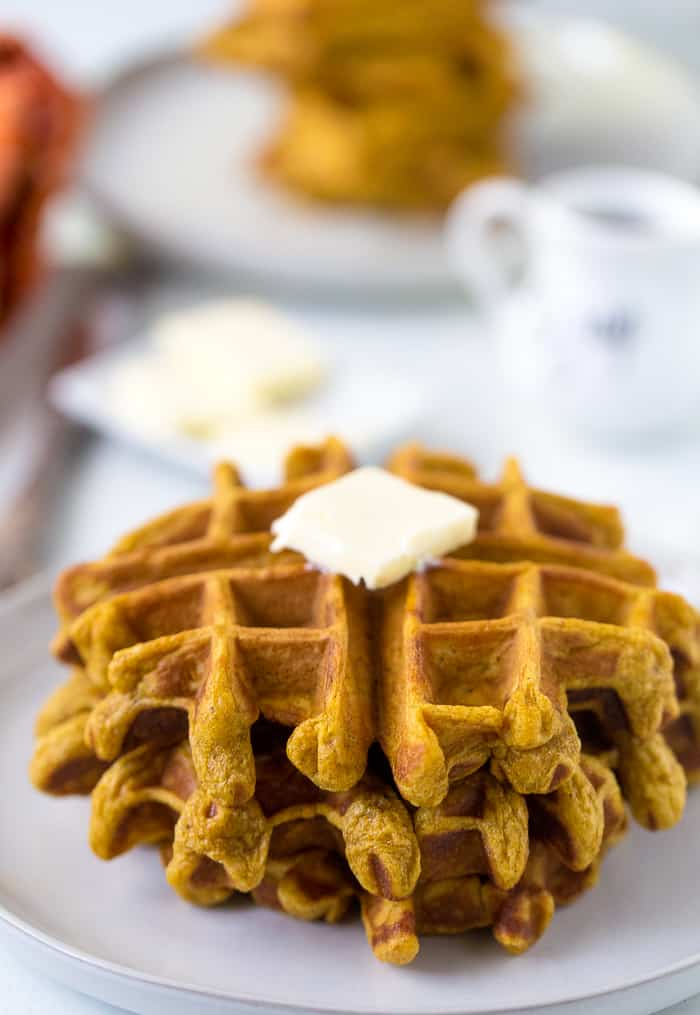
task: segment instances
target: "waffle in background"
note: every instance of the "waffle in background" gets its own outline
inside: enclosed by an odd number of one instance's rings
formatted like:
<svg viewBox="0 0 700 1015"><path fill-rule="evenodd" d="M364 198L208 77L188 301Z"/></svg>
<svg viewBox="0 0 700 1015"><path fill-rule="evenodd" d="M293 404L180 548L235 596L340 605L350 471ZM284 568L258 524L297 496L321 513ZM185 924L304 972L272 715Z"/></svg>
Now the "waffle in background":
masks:
<svg viewBox="0 0 700 1015"><path fill-rule="evenodd" d="M265 172L300 193L329 201L411 209L444 209L469 182L507 170L504 124L519 91L508 39L488 20L487 3L413 0L341 0L255 0L243 19L217 32L202 47L207 58L260 69L285 79L291 95L280 130L260 159Z"/></svg>

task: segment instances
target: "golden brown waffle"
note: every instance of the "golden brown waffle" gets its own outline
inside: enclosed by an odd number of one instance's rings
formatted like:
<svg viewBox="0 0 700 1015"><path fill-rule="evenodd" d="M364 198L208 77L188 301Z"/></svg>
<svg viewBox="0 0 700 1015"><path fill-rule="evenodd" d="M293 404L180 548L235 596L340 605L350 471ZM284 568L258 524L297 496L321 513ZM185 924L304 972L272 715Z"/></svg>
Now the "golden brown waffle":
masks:
<svg viewBox="0 0 700 1015"><path fill-rule="evenodd" d="M399 963L410 961L418 950L417 933L460 933L478 926L493 926L496 939L512 952L529 947L546 928L555 906L571 900L595 882L602 855L625 831L625 815L619 789L609 768L586 756L570 781L550 795L523 799L482 770L452 789L441 807L416 811L414 836L408 812L377 777L370 777L346 794L326 794L297 772L278 749L258 757L257 799L239 808L221 808L199 791L189 749L182 745L167 750L144 746L120 758L103 777L93 795L91 845L106 860L142 843L161 843L169 882L186 900L206 906L227 901L237 892L252 891L254 900L301 919L340 920L355 896L360 898L369 940L379 959Z"/></svg>
<svg viewBox="0 0 700 1015"><path fill-rule="evenodd" d="M234 468L219 468L214 499L172 513L129 535L105 561L75 569L59 582L59 603L73 601L66 588L81 588L80 604L96 601L63 629L64 654L79 661L99 689L112 692L94 709L87 726L89 743L104 762L143 742L174 743L189 735L201 787L224 807L248 800L255 790L250 728L260 715L294 729L287 750L297 767L325 790L341 791L355 784L364 770L367 749L375 737L383 744L402 794L415 805L439 804L450 785L488 762L521 793L547 793L570 776L578 760L579 742L568 707L589 724L593 713L607 738L637 818L650 827L666 827L680 816L684 799L684 779L658 732L679 715L670 678L670 658L691 675L699 657L695 615L681 599L644 586L626 585L585 570L521 564L503 565L449 559L377 597L282 557L273 564L203 571L158 582L164 555L229 544L246 525L264 525L303 489L343 473L351 461L342 446L332 440L317 451L308 448L291 456L283 490L255 494L238 486ZM506 520L530 514L550 533L538 536L541 555L566 553L580 562L581 545L608 560L623 536L617 512L531 491L521 482L475 497L490 520L493 538L500 540ZM451 459L447 483L444 456L422 455L418 478L426 485L453 492L475 482L470 464ZM138 556L141 587L112 597L94 581L96 568L111 576L106 587L122 588L114 573ZM417 456L415 447L393 457L395 463ZM252 537L268 546L269 534L257 531ZM380 647L370 666L370 642Z"/></svg>
<svg viewBox="0 0 700 1015"><path fill-rule="evenodd" d="M689 648L687 623L693 613L680 597L621 583L577 569L527 563L507 565L447 560L385 592L381 629L383 673L380 689L380 738L402 795L416 805L435 805L445 796L448 785L489 762L521 793L546 793L569 778L578 760L579 740L567 709L568 698L603 712L613 701L629 755L638 758L677 711L670 650L655 631ZM669 752L657 747L665 766L662 778L645 768L642 794L657 801L654 824L665 827L681 815L684 799L684 778ZM649 812L639 807L636 815L645 822ZM642 776L632 766L630 780Z"/></svg>
<svg viewBox="0 0 700 1015"><path fill-rule="evenodd" d="M408 481L426 488L443 492L472 504L479 509L479 530L475 541L451 555L459 558L508 563L521 560L568 565L600 572L635 584L652 585L656 580L655 572L648 563L633 556L622 548L624 531L618 510L614 507L591 504L559 496L529 487L516 461L512 459L507 462L501 480L490 485L478 479L472 464L456 456L428 451L417 443L399 449L390 459L387 467Z"/></svg>
<svg viewBox="0 0 700 1015"><path fill-rule="evenodd" d="M268 860L263 881L251 892L255 903L279 910L290 916L308 921L321 919L328 923L336 923L344 917L357 895L357 885L346 865L337 854L322 849L312 849L292 856Z"/></svg>
<svg viewBox="0 0 700 1015"><path fill-rule="evenodd" d="M507 891L478 875L468 874L431 880L423 875L412 898L395 902L362 894L361 900L363 920L370 944L379 959L400 964L412 960L418 948L418 935L439 934L461 934L472 929L491 927L495 939L506 949L517 955L533 945L545 931L557 905L566 905L596 883L604 854L623 837L627 825L622 797L612 772L598 761L584 756L576 777L577 789L560 790L548 797L528 797L530 816L530 841L528 861L518 883ZM586 803L580 812L572 798L583 793ZM444 849L444 874L449 868L449 849ZM423 865L426 869L426 851L421 841ZM595 840L591 835L591 827L596 829Z"/></svg>
<svg viewBox="0 0 700 1015"><path fill-rule="evenodd" d="M223 902L235 892L248 892L261 883L269 853L273 861L311 847L335 845L364 890L392 899L406 896L413 890L419 874L418 848L408 812L392 791L378 779L365 778L345 794L332 794L321 791L293 768L280 750L258 758L256 799L235 807L221 807L198 786L190 752L184 746L164 750L147 745L122 756L103 776L93 795L90 844L98 855L107 860L141 843L173 842L167 873L170 884L187 900L205 905Z"/></svg>
<svg viewBox="0 0 700 1015"><path fill-rule="evenodd" d="M373 735L371 686L362 592L345 580L310 571L302 564L287 568L226 571L175 579L109 600L84 614L70 630L73 641L101 686L105 686L105 662L120 645L108 666L109 683L114 689L89 718L88 736L100 758L116 759L140 723L161 719L161 733L177 736L186 724L201 786L223 806L249 800L256 786L249 729L259 716L294 728L287 751L298 768L326 790L349 790L362 776Z"/></svg>
<svg viewBox="0 0 700 1015"><path fill-rule="evenodd" d="M264 152L259 165L271 180L315 199L333 203L371 205L385 208L427 210L446 207L468 186L485 177L505 174L510 167L496 139L473 138L487 106L473 106L481 110L481 117L456 116L455 108L468 108L457 94L446 108L417 110L400 104L374 103L359 108L307 88L294 90L277 138Z"/></svg>
<svg viewBox="0 0 700 1015"><path fill-rule="evenodd" d="M617 509L574 501L528 488L515 461L508 464L502 482L490 486L479 481L474 467L467 460L449 454L433 453L415 444L399 449L391 459L390 468L412 482L468 500L480 507L480 531L475 541L452 556L509 562L524 559L556 563L563 562L625 579L635 584L648 585L655 583L654 572L647 563L632 557L621 548L624 533ZM691 608L679 597L663 593L646 596L631 589L614 588L601 583L591 586L591 595L600 599L599 609L608 609L612 622L648 628L668 643L674 663L674 676L681 716L669 720L663 733L692 782L700 778L700 634L692 630ZM637 762L625 765L624 757L636 744L624 739L624 724L614 699L596 703L596 731L592 731L585 696L574 690L568 696L570 709L585 732L604 747L610 745L610 728L616 727L616 739L623 748L623 767L635 769ZM655 806L632 787L625 787L635 801L633 809L644 825L664 827L669 815L647 813ZM663 783L667 759L662 748L657 745L655 758L647 757L647 769L660 761L656 782ZM564 615L583 616L587 611L578 591ZM680 798L679 793L674 810L677 814Z"/></svg>
<svg viewBox="0 0 700 1015"><path fill-rule="evenodd" d="M89 715L103 696L80 668L75 668L67 682L56 690L44 705L35 722L36 743L30 769L30 776L35 786L42 791L55 795L89 794L109 764L99 759L85 741L85 730Z"/></svg>
<svg viewBox="0 0 700 1015"><path fill-rule="evenodd" d="M421 0L383 0L379 3L368 0L307 0L303 2L296 0L253 0L243 18L217 31L204 45L210 55L226 60L242 61L266 67L289 76L315 76L325 57L342 59L343 55L386 52L398 58L404 53L441 52L456 57L473 47L472 36L485 25L480 13L481 4L470 2L455 4L450 0L434 0L429 10Z"/></svg>
<svg viewBox="0 0 700 1015"><path fill-rule="evenodd" d="M260 68L284 78L291 87L291 99L283 126L260 162L268 175L301 193L320 200L403 209L444 209L466 185L486 175L504 172L508 161L503 126L520 90L508 38L485 18L482 4L437 0L428 7L420 0L349 1L341 4L312 0L306 4L254 3L241 19L217 32L201 46L205 58Z"/></svg>
<svg viewBox="0 0 700 1015"><path fill-rule="evenodd" d="M301 5L254 5L246 16L214 33L201 47L205 56L215 60L262 68L296 83L313 84L348 101L399 98L422 104L440 94L450 101L456 91L470 89L464 97L466 106L478 105L477 97L487 106L499 95L498 113L504 111L505 98L512 96L514 84L507 41L484 20L475 4L455 4L448 0L437 0L428 12L422 0L383 0L374 4L356 0L343 6L314 1L301 10Z"/></svg>
<svg viewBox="0 0 700 1015"><path fill-rule="evenodd" d="M672 652L674 659L674 675L681 713L678 718L667 725L664 730L666 740L685 769L689 782L696 783L700 780L700 615L696 615L696 636L691 648L672 645Z"/></svg>
<svg viewBox="0 0 700 1015"><path fill-rule="evenodd" d="M267 567L281 565L300 559L295 553L272 554L269 549L271 540L269 532L271 522L285 512L302 493L340 476L354 465L345 446L332 437L317 447L296 447L285 460L283 486L272 490L251 490L244 487L234 466L223 462L215 471L213 497L172 511L123 537L103 560L74 567L62 573L55 590L55 606L61 622L66 625L95 603L108 597L167 578L233 567ZM70 642L64 637L58 637L55 648L60 658L70 662L72 658Z"/></svg>
<svg viewBox="0 0 700 1015"><path fill-rule="evenodd" d="M415 828L421 852L421 881L426 882L473 875L485 876L496 886L505 890L512 888L522 877L528 858L528 811L524 797L500 783L483 768L453 788L438 807L418 809L415 816Z"/></svg>
<svg viewBox="0 0 700 1015"><path fill-rule="evenodd" d="M287 751L299 769L325 789L342 790L355 784L364 770L368 747L375 737L381 741L403 796L418 806L439 804L450 784L490 761L520 793L547 793L570 776L578 759L579 741L567 707L617 716L613 736L630 797L650 801L634 808L643 823L665 827L681 814L685 784L669 752L656 748L666 768L656 781L648 765L640 790L637 763L663 726L678 715L667 641L675 653L694 651L694 615L681 598L574 569L524 564L505 565L449 560L388 590L373 618L382 667L374 669L380 704L378 725L374 726L374 693L367 627L367 594L343 580L297 566L215 572L155 584L95 605L68 628L72 643L98 685L113 688L90 716L87 735L99 758L111 762L130 746L148 739L177 741L188 731L201 784L219 803L229 806L252 797L255 779L249 729L259 716L294 728Z"/></svg>
<svg viewBox="0 0 700 1015"><path fill-rule="evenodd" d="M243 893L298 918L337 921L358 898L368 936L378 958L401 964L415 957L420 933L458 933L486 925L510 952L524 951L542 935L556 908L594 884L604 853L624 832L625 816L616 774L636 818L649 828L667 828L681 816L686 778L672 751L693 771L700 706L700 629L697 613L680 598L656 589L647 565L625 554L617 512L529 490L521 479L485 493L468 463L420 454L422 484L481 487L489 556L528 547L553 562L473 560L458 554L377 593L312 568L297 554L271 555L267 525L303 491L346 472L351 458L335 441L290 456L285 487L259 494L243 489L233 466L219 468L213 498L174 512L124 538L104 560L72 570L57 586L62 622L60 656L78 667L40 714L31 777L41 789L62 794L94 790L90 839L96 854L109 859L141 843L160 844L170 885L188 901L211 906ZM611 567L637 577L631 584L610 576Z"/></svg>

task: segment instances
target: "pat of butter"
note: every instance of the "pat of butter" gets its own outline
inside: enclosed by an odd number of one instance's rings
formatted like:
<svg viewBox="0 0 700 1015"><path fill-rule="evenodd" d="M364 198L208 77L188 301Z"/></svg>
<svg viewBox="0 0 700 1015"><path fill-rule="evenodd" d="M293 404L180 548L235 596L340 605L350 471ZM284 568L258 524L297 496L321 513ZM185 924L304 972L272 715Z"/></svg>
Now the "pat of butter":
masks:
<svg viewBox="0 0 700 1015"><path fill-rule="evenodd" d="M325 366L313 343L297 324L270 306L245 299L205 303L163 315L152 329L152 345L139 355L134 354L123 364L112 385L112 402L121 415L137 413L136 418L153 417L162 432L179 433L206 440L221 437L255 414L301 399L316 389L325 377Z"/></svg>
<svg viewBox="0 0 700 1015"><path fill-rule="evenodd" d="M157 322L153 332L156 351L169 378L181 385L184 405L191 396L190 412L194 415L215 417L246 409L253 409L302 397L319 384L323 376L323 365L311 342L301 328L283 314L266 304L247 300L231 300L207 303L166 315Z"/></svg>
<svg viewBox="0 0 700 1015"><path fill-rule="evenodd" d="M363 580L369 589L382 588L399 580L432 558L440 557L474 539L479 513L473 506L445 494L429 491L413 485L379 468L365 467L301 496L284 515L273 523L272 530L276 537L271 548L276 551L287 548L302 552L310 562L326 571L344 575L356 584Z"/></svg>

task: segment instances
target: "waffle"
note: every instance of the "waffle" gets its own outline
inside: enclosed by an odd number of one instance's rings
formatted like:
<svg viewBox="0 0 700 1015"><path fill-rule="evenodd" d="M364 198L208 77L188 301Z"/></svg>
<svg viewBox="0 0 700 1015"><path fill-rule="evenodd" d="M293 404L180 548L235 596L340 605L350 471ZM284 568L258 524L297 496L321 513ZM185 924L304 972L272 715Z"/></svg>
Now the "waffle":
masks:
<svg viewBox="0 0 700 1015"><path fill-rule="evenodd" d="M484 176L504 172L509 161L503 127L520 89L508 39L485 16L482 3L456 4L447 0L437 0L428 7L419 0L329 3L324 0L310 0L306 3L253 3L240 19L213 34L200 48L206 59L261 69L284 79L291 93L283 124L260 161L265 174L306 196L332 202L373 205L385 208L439 210L447 207L466 185Z"/></svg>
<svg viewBox="0 0 700 1015"><path fill-rule="evenodd" d="M285 2L281 0L253 0L245 17L216 31L204 44L206 51L215 58L244 62L252 66L261 66L287 76L306 79L317 76L328 58L331 73L332 64L346 57L385 52L398 59L405 54L444 52L458 57L474 48L474 33L484 27L478 4L473 2L456 5L449 0L435 0L429 11L421 0L383 0L379 3L368 0L310 0Z"/></svg>
<svg viewBox="0 0 700 1015"><path fill-rule="evenodd" d="M655 585L656 577L651 566L627 553L622 547L624 531L616 508L587 504L529 488L514 460L508 464L500 484L482 484L470 462L450 454L434 453L414 444L397 450L388 466L408 481L467 500L480 508L480 530L474 543L457 551L452 557L509 562L523 560L568 564L643 586ZM664 735L692 782L700 777L700 624L695 620L695 634L690 607L678 597L663 593L647 594L600 583L590 589L614 622L648 628L667 642L671 651L680 716L668 719ZM614 699L607 699L607 713L600 699L595 709L595 723L591 723L585 695L576 690L568 694L569 708L578 724L596 744L610 747L610 728L615 725L624 756L634 746L620 731L624 725ZM580 592L568 606L561 602L564 616L586 615ZM655 824L655 815L642 816L649 806L640 794L636 794L635 812L644 824ZM665 765L663 747L657 744L657 754Z"/></svg>
<svg viewBox="0 0 700 1015"><path fill-rule="evenodd" d="M323 27L293 18L255 14L217 32L203 44L204 55L219 62L236 63L262 69L284 77L295 86L311 87L348 104L403 102L405 109L452 108L461 100L464 109L454 125L479 119L482 128L507 110L514 86L505 39L488 25L451 5L451 9L463 22L458 32L446 32L447 24L434 16L428 19L428 34L420 24L421 33L408 41L404 35L419 28L417 20L410 24L395 15L379 26L375 19L372 38L340 38L339 34L357 27L367 36L366 21L352 26L336 16ZM403 41L389 36L404 32ZM437 28L442 38L430 38Z"/></svg>
<svg viewBox="0 0 700 1015"><path fill-rule="evenodd" d="M191 504L168 513L124 536L103 560L70 568L61 575L55 590L55 607L64 628L54 643L55 654L65 662L76 658L64 629L90 606L111 596L168 578L230 567L272 567L301 559L295 554L270 552L270 523L285 512L297 497L318 485L336 478L353 467L352 457L340 442L331 438L318 447L297 447L287 457L284 468L284 485L269 491L251 490L244 487L237 469L230 463L223 463L215 469L213 496L209 499Z"/></svg>
<svg viewBox="0 0 700 1015"><path fill-rule="evenodd" d="M90 793L108 766L107 762L98 759L85 740L85 730L90 713L103 697L80 668L75 668L67 682L59 687L45 703L35 722L36 742L29 775L38 789L56 796Z"/></svg>
<svg viewBox="0 0 700 1015"><path fill-rule="evenodd" d="M112 764L94 793L90 842L98 855L108 860L138 845L160 843L168 881L186 900L203 906L222 904L241 892L252 892L253 900L301 919L337 922L358 897L371 946L380 959L401 964L412 959L418 950L417 934L459 934L478 926L493 926L496 939L509 950L519 952L530 946L544 932L556 905L568 902L595 883L604 852L622 836L625 828L624 806L614 776L601 762L585 757L570 781L550 795L524 799L483 770L452 789L440 808L418 809L412 817L376 775L367 777L347 794L326 794L295 770L278 749L258 755L256 801L233 809L220 808L200 792L187 744L171 748L139 747Z"/></svg>
<svg viewBox="0 0 700 1015"><path fill-rule="evenodd" d="M64 626L62 656L77 660L105 696L87 722L87 740L105 763L142 742L174 743L189 735L200 785L223 807L245 802L254 795L255 777L249 729L260 716L293 729L287 752L296 766L324 790L348 790L362 776L370 743L381 742L402 795L415 806L436 806L455 782L488 763L521 794L550 792L571 776L579 757L580 739L571 716L594 714L616 761L636 816L648 827L669 827L683 812L684 777L658 734L679 715L672 678L673 661L697 665L696 614L678 597L581 569L539 564L500 564L460 559L461 552L377 596L334 576L311 571L295 554L270 564L269 534L257 531L254 538L265 543L268 560L155 581L165 554L188 552L216 522L224 540L252 512L240 508L254 494L237 485L210 501L184 509L130 535L103 561L75 569L59 582L58 601L65 604L67 587L89 589L93 604ZM558 531L583 521L597 560L636 560L615 549L623 536L617 512L509 487L491 521L534 497L533 517L556 519ZM325 449L335 465L318 468L325 455L306 454L318 470L281 489L256 497L267 520L305 486L331 478L350 462L342 447L333 443ZM144 585L111 597L84 577L120 567L137 555ZM581 543L540 533L540 556L566 553L581 563ZM457 462L451 471L462 485L475 482L470 466ZM424 469L433 485L442 485L442 467ZM501 525L495 522L494 539L501 539Z"/></svg>
<svg viewBox="0 0 700 1015"><path fill-rule="evenodd" d="M190 739L200 782L218 803L228 806L251 798L255 785L250 729L259 716L294 728L287 751L298 768L324 789L339 791L353 786L364 772L368 747L376 737L382 744L402 795L416 806L436 805L451 784L490 761L520 793L546 793L570 776L579 757L579 739L568 709L596 712L617 747L631 799L650 802L634 808L642 823L667 827L682 811L684 779L668 751L656 746L666 771L658 786L647 770L643 790L637 791L637 757L678 712L667 640L675 652L695 650L687 624L695 618L681 598L579 570L542 565L505 565L449 560L388 590L372 617L382 665L375 675L380 717L376 723L365 592L343 580L295 565L274 569L232 570L172 579L96 604L71 625L70 638L97 687L112 689L88 718L88 738L98 757L110 762L138 741ZM660 797L669 813L648 811Z"/></svg>
<svg viewBox="0 0 700 1015"><path fill-rule="evenodd" d="M82 616L71 630L76 646L86 643L85 660L105 683L101 666L118 639L125 646L115 653L107 669L113 690L93 712L87 729L98 757L113 761L135 737L189 735L200 783L219 803L230 806L251 798L255 785L250 728L259 715L295 728L287 749L296 765L323 788L337 791L351 788L362 775L373 734L370 671L361 592L345 580L308 571L303 564L290 568L226 571L156 584L99 605ZM108 650L98 636L107 631Z"/></svg>
<svg viewBox="0 0 700 1015"><path fill-rule="evenodd" d="M256 903L275 909L295 918L309 921L321 919L328 923L337 923L345 916L356 897L356 884L346 866L335 853L320 849L311 849L297 855L269 860L263 880L251 894Z"/></svg>
<svg viewBox="0 0 700 1015"><path fill-rule="evenodd" d="M379 780L366 777L345 794L331 794L320 790L292 767L281 751L258 757L256 799L229 809L216 804L198 785L191 754L187 745L166 749L145 745L121 757L105 774L94 792L90 839L93 850L103 859L110 859L138 845L173 841L167 872L169 882L185 899L205 905L223 902L235 892L247 892L260 885L269 853L273 861L302 848L319 848L330 841L346 859L358 884L366 891L393 899L411 894L419 874L418 848L409 814L393 792Z"/></svg>
<svg viewBox="0 0 700 1015"><path fill-rule="evenodd" d="M568 708L592 709L601 717L619 750L619 762L637 818L650 827L667 827L681 817L685 796L684 776L658 732L678 714L671 654L662 634L675 650L692 651L693 612L680 597L622 583L578 569L524 563L508 565L448 560L411 578L385 593L382 629L383 680L380 689L380 739L402 795L416 805L439 804L449 784L489 762L519 793L547 793L569 778L578 760L579 739ZM653 749L662 767L640 766L644 753Z"/></svg>
<svg viewBox="0 0 700 1015"><path fill-rule="evenodd" d="M478 134L480 120L488 115L488 105L473 104L481 115L467 118L458 111L469 107L458 93L449 103L441 102L438 109L427 107L419 112L411 106L375 102L362 108L310 89L294 89L277 138L264 150L260 163L263 173L271 180L323 202L401 209L429 210L448 206L468 185L489 176L506 174L508 166L500 145L492 137L482 141Z"/></svg>
<svg viewBox="0 0 700 1015"><path fill-rule="evenodd" d="M233 466L218 467L213 498L171 513L129 534L102 560L73 569L59 580L56 597L62 626L55 647L73 672L40 713L31 776L37 787L53 794L92 793L91 844L98 856L109 860L138 845L159 845L169 884L185 900L208 907L244 896L300 919L338 922L357 903L375 956L400 965L415 958L422 934L457 934L485 926L508 952L519 953L538 941L558 907L595 884L605 854L625 831L624 796L635 818L648 829L670 828L683 813L687 773L698 773L697 726L700 709L700 626L698 615L682 598L657 589L650 566L626 553L618 512L531 490L511 469L510 480L486 488L468 463L408 448L391 459L396 472L420 477L420 484L473 499L484 515L477 542L378 592L312 568L297 553L271 554L269 525L303 492L344 473L352 463L343 445L331 440L319 449L302 449L288 459L285 485L259 494L245 489Z"/></svg>
<svg viewBox="0 0 700 1015"><path fill-rule="evenodd" d="M533 945L546 930L556 907L573 901L597 882L604 854L624 837L626 823L624 804L613 773L601 762L584 756L576 778L576 790L559 790L548 797L529 797L527 802L530 815L530 842L526 866L516 885L507 890L473 873L431 880L423 875L412 898L395 902L363 894L361 898L362 914L368 939L378 959L401 964L412 959L418 948L418 935L461 934L476 928L491 927L495 939L507 950L518 955ZM580 812L573 801L583 793L586 803ZM449 870L449 851L443 864Z"/></svg>
<svg viewBox="0 0 700 1015"><path fill-rule="evenodd" d="M685 769L689 782L696 783L700 780L700 616L696 615L697 625L697 634L691 651L679 647L672 650L674 661L674 674L680 707L680 713L677 719L669 723L663 731L666 740Z"/></svg>
<svg viewBox="0 0 700 1015"><path fill-rule="evenodd" d="M568 565L600 572L636 584L651 585L656 583L656 573L648 563L633 556L623 549L624 530L618 510L613 507L587 503L559 496L529 487L515 459L508 460L499 483L487 484L477 478L476 471L470 463L453 455L429 452L416 443L399 449L391 458L386 467L415 485L443 492L472 504L479 509L479 530L476 540L453 555L460 558L506 563L523 560Z"/></svg>

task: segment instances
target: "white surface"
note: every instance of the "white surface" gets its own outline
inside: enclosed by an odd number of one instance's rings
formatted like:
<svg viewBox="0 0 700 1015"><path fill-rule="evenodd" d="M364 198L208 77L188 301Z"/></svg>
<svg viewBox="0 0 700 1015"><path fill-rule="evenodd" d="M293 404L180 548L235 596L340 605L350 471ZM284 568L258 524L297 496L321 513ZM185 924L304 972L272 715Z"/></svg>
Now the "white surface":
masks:
<svg viewBox="0 0 700 1015"><path fill-rule="evenodd" d="M166 1010L175 1015L241 1010L232 1000L262 1001L287 1009L391 1013L489 1012L530 1009L584 997L577 1010L602 1015L645 1015L700 988L700 919L698 911L695 844L700 833L700 796L692 794L683 823L660 838L634 827L627 841L607 857L600 886L571 908L558 911L549 933L528 956L514 961L485 935L425 940L415 965L401 969L383 966L373 958L358 920L333 927L300 923L273 912L244 905L204 911L186 905L167 887L155 850L138 850L107 866L91 855L85 837L90 802L82 799L51 800L30 789L26 776L33 717L40 702L61 675L57 665L46 661L45 643L54 626L49 596L40 592L0 609L0 636L5 647L0 674L0 702L7 729L0 743L0 934L10 949L71 985L150 1015Z"/></svg>
<svg viewBox="0 0 700 1015"><path fill-rule="evenodd" d="M476 532L478 513L476 508L446 494L421 489L380 468L365 466L308 493L297 499L287 512L272 523L272 530L276 537L272 545L273 552L288 549L297 550L321 570L344 575L357 585L363 580L368 589L382 588L398 581L417 568L424 567L431 558L438 558L472 541Z"/></svg>
<svg viewBox="0 0 700 1015"><path fill-rule="evenodd" d="M279 114L280 92L262 78L165 58L127 73L106 92L87 149L83 175L88 188L112 214L144 242L185 262L302 288L312 286L346 291L433 290L450 282L438 218L406 218L307 204L264 182L255 169L256 155L274 130ZM678 67L615 32L591 22L543 18L531 15L511 19L528 97L513 122L515 156L526 175L536 177L566 166L590 162L640 164L692 179L700 175L700 97L694 83Z"/></svg>

